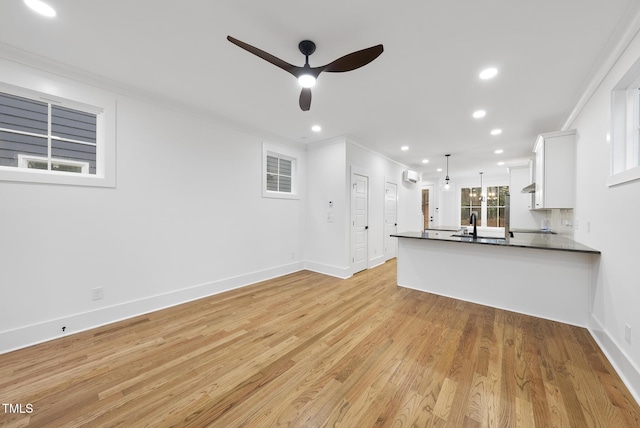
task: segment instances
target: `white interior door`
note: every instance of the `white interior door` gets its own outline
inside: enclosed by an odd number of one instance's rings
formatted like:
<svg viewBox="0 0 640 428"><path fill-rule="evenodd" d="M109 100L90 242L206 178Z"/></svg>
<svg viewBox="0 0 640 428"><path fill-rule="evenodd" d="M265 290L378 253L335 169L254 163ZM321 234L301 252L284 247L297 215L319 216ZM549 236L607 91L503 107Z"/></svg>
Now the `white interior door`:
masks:
<svg viewBox="0 0 640 428"><path fill-rule="evenodd" d="M368 268L368 177L357 173L352 173L352 177L351 184L352 188L351 205L351 222L352 220L351 233L352 274L354 274Z"/></svg>
<svg viewBox="0 0 640 428"><path fill-rule="evenodd" d="M384 234L385 238L384 245L384 249L385 261L396 257L397 243L397 239L389 236L397 232L397 185L398 184L386 181L385 184L385 199L384 222Z"/></svg>

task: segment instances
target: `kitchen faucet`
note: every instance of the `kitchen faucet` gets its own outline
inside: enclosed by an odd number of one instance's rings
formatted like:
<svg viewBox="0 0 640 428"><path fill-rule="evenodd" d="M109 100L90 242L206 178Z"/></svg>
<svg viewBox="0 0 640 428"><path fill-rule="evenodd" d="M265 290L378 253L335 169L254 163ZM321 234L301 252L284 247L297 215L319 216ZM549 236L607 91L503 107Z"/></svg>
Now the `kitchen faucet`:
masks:
<svg viewBox="0 0 640 428"><path fill-rule="evenodd" d="M469 225L473 225L473 239L476 240L477 238L477 214L476 212L472 212L471 214L470 221Z"/></svg>

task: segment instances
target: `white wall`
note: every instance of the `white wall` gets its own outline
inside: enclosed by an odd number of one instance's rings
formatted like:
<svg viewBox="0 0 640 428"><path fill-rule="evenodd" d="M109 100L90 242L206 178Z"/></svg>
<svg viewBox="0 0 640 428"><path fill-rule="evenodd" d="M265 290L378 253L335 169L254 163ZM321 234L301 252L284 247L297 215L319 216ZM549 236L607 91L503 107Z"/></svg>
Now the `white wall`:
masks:
<svg viewBox="0 0 640 428"><path fill-rule="evenodd" d="M398 211L397 209L398 232L417 231L422 230L421 203L421 190L420 183L409 183L404 181L402 174L408 167L391 160L379 154L352 141L347 141L347 165L356 167L366 172L369 178L369 188L368 249L369 267L375 266L384 262L384 219L385 197L385 179L394 180L397 186ZM350 189L346 189L348 193L350 196ZM351 183L349 177L347 184Z"/></svg>
<svg viewBox="0 0 640 428"><path fill-rule="evenodd" d="M352 273L350 258L350 237L351 167L355 167L369 176L368 246L368 268L384 263L384 192L385 178L392 178L398 185L398 231L420 230L420 185L402 182L402 172L406 167L343 137L334 139L310 145L307 152L308 164L307 240L305 268L344 278L349 277ZM329 201L333 201L333 207L329 207ZM332 220L327 220L330 213Z"/></svg>
<svg viewBox="0 0 640 428"><path fill-rule="evenodd" d="M638 268L640 257L640 228L635 226L640 210L640 181L631 182L613 187L607 187L605 183L609 174L611 154L607 136L610 130L611 89L640 56L640 36L636 36L575 120L565 128L577 128L577 187L574 236L576 240L602 252L592 296L592 319L591 330L626 380L628 385L635 385L636 398L640 397L640 278ZM631 345L626 342L624 336L625 324L632 328ZM590 221L590 231L586 226Z"/></svg>
<svg viewBox="0 0 640 428"><path fill-rule="evenodd" d="M60 336L62 325L70 333L301 269L305 250L306 176L301 176L301 200L264 199L261 194L262 172L262 138L192 116L114 93L117 100L117 188L103 188L0 182L0 266L2 289L0 316L0 352ZM92 302L90 290L95 287L104 287L104 299ZM306 150L298 146L299 163L302 170L306 169Z"/></svg>
<svg viewBox="0 0 640 428"><path fill-rule="evenodd" d="M346 142L344 137L333 140L309 145L307 153L308 158L307 169L307 187L308 191L306 229L307 244L306 251L306 268L339 277L345 278L351 275L348 258L349 235L348 230L349 199L346 194L345 182L346 178ZM329 208L329 200L334 204Z"/></svg>

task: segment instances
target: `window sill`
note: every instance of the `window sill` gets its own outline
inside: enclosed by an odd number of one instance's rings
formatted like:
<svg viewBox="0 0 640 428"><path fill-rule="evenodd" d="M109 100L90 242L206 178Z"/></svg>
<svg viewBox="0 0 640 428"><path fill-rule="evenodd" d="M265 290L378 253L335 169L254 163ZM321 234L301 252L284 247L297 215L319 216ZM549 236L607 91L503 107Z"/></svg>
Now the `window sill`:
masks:
<svg viewBox="0 0 640 428"><path fill-rule="evenodd" d="M276 192L264 190L262 196L265 198L287 199L297 200L301 198L296 194L292 193L290 193Z"/></svg>
<svg viewBox="0 0 640 428"><path fill-rule="evenodd" d="M115 175L106 176L51 171L44 171L11 167L0 167L0 181L11 182L36 183L47 184L64 185L115 188Z"/></svg>
<svg viewBox="0 0 640 428"><path fill-rule="evenodd" d="M606 183L608 187L611 187L630 182L640 179L640 165L635 167L616 174L612 175L608 178Z"/></svg>

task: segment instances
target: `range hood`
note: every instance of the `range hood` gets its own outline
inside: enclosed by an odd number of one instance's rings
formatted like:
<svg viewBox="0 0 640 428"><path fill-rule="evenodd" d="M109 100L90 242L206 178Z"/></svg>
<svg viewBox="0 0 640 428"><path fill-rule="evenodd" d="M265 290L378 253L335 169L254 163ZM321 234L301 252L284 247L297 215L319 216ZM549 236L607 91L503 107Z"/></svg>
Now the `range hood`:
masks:
<svg viewBox="0 0 640 428"><path fill-rule="evenodd" d="M535 193L536 187L535 183L533 183L523 188L521 192L524 193Z"/></svg>

